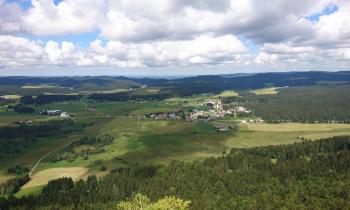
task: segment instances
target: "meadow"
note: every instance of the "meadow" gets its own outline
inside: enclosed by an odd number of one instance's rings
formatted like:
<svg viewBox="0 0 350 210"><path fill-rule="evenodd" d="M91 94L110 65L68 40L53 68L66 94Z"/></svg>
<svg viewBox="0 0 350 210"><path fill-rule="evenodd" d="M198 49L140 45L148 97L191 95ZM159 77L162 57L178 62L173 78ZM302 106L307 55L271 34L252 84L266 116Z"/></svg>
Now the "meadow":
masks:
<svg viewBox="0 0 350 210"><path fill-rule="evenodd" d="M85 124L89 125L81 132L75 132L59 137L55 136L42 138L26 148L14 157L1 160L0 179L4 181L13 175L7 173L7 169L13 165L24 165L30 168L43 156L54 151L41 161L34 172L32 178L16 195L21 196L38 192L50 179L66 176L70 176L76 179L81 178L85 179L90 175L96 175L101 176L118 167L129 166L136 164L143 165L167 164L173 160L179 160L191 162L201 160L208 157L220 156L229 152L231 148L242 148L269 145L289 144L302 141L303 138L314 140L327 137L342 135L350 135L350 124L339 124L335 123L329 124L283 123L277 124L255 123L240 123L243 118L229 117L209 123L189 123L182 120L154 120L137 117L156 112L175 112L187 107L200 107L203 102L210 99L219 99L225 97L238 97L239 93L231 90L215 94L202 94L189 97L174 97L161 101L113 101L97 102L88 100L65 102L59 102L35 106L36 112L29 114L19 114L4 108L0 108L0 125L7 125L19 120L29 119L38 122L57 119L59 118L39 115L41 109L59 109L70 113L75 123ZM69 160L51 161L50 157L60 152L56 149L75 141L83 136L97 136L99 135L109 135L113 137L113 143L103 146L104 152L94 154ZM227 132L218 132L214 127L220 123L234 128ZM88 147L82 146L73 150L77 151ZM265 90L264 94L275 94L270 92ZM145 91L157 92L150 88Z"/></svg>
<svg viewBox="0 0 350 210"><path fill-rule="evenodd" d="M278 87L272 87L268 88L263 88L250 91L250 92L255 94L258 95L273 95L278 93L279 92L278 88L279 89Z"/></svg>

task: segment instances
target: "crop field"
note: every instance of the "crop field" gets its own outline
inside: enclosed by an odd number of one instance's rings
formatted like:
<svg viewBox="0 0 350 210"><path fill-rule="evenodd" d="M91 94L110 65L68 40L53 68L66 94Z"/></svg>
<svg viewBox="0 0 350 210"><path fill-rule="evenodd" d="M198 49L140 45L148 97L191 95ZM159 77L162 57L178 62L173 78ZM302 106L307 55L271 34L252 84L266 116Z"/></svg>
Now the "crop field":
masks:
<svg viewBox="0 0 350 210"><path fill-rule="evenodd" d="M267 95L276 94L280 91L277 90L280 89L276 87L273 87L269 88L265 88L249 91L257 95Z"/></svg>
<svg viewBox="0 0 350 210"><path fill-rule="evenodd" d="M283 132L287 132L308 131L331 131L342 130L346 130L350 131L350 124L330 123L307 124L303 123L283 123L275 124L257 123L253 123L251 124L247 124L247 126L250 130L259 131Z"/></svg>
<svg viewBox="0 0 350 210"><path fill-rule="evenodd" d="M16 100L20 99L21 96L16 94L11 94L13 95L4 95L0 96L0 98L12 100Z"/></svg>
<svg viewBox="0 0 350 210"><path fill-rule="evenodd" d="M43 170L35 174L34 175L28 183L27 183L22 187L23 189L28 188L40 186L45 184L49 181L53 179L55 179L63 177L70 177L74 180L77 180L87 173L88 169L83 167L67 167L63 168L54 168Z"/></svg>
<svg viewBox="0 0 350 210"><path fill-rule="evenodd" d="M47 89L56 88L60 88L57 86L43 84L41 85L25 85L21 87L24 89Z"/></svg>
<svg viewBox="0 0 350 210"><path fill-rule="evenodd" d="M228 90L221 92L222 93L216 95L216 96L221 97L235 97L239 96L239 93L232 90Z"/></svg>

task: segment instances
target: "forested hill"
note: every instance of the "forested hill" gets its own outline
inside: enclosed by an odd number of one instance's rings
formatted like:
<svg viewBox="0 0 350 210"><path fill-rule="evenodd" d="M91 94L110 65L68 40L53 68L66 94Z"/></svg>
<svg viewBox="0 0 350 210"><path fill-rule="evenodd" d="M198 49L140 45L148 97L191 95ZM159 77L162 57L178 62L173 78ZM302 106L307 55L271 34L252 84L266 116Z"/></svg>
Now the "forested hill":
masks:
<svg viewBox="0 0 350 210"><path fill-rule="evenodd" d="M165 81L163 80L151 83L152 86L169 87L169 90L180 95L187 95L211 92L219 92L230 89L238 90L257 89L270 86L280 87L289 86L306 86L326 84L350 84L350 72L288 72L286 73L266 73L242 75L214 75L191 77L172 80Z"/></svg>
<svg viewBox="0 0 350 210"><path fill-rule="evenodd" d="M174 93L180 95L189 95L198 93L217 92L229 89L241 90L248 89L256 89L269 86L283 87L284 86L305 86L323 84L350 84L350 72L288 72L286 73L270 73L226 75L213 75L189 77L176 79L135 78L123 77L109 77L105 76L95 77L0 77L0 84L5 85L16 86L45 84L60 87L81 89L98 88L106 88L110 87L117 88L129 88L145 86L161 87L170 90Z"/></svg>
<svg viewBox="0 0 350 210"><path fill-rule="evenodd" d="M207 159L202 162L185 163L176 161L166 166L149 166L145 167L136 165L129 168L120 168L99 180L94 176L89 177L86 181L79 181L75 183L69 178L63 178L51 181L43 190L41 195L34 196L20 199L12 198L0 200L0 209L38 209L42 210L49 209L118 209L116 204L126 200L136 193L141 193L149 197L151 201L155 201L166 196L173 196L191 202L189 209L325 209L350 209L350 136L346 136L314 141L304 141L291 145L271 146L242 149L232 149L230 154L220 157Z"/></svg>

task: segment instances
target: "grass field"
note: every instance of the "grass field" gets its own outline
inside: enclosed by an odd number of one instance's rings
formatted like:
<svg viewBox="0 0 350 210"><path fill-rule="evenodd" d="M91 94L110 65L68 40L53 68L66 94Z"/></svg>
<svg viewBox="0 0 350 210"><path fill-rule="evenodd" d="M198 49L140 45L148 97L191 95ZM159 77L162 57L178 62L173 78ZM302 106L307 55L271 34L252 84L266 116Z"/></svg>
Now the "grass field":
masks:
<svg viewBox="0 0 350 210"><path fill-rule="evenodd" d="M61 178L62 177L70 177L74 180L78 180L80 178L89 171L87 170L89 169L82 167L66 167L64 168L54 168L43 170L35 174L31 178L31 180L22 187L23 189L28 188L35 187L47 184L47 182L53 179Z"/></svg>
<svg viewBox="0 0 350 210"><path fill-rule="evenodd" d="M56 88L60 88L57 86L43 84L41 85L25 85L21 87L24 89L45 89Z"/></svg>
<svg viewBox="0 0 350 210"><path fill-rule="evenodd" d="M273 87L269 88L265 88L249 91L257 95L266 95L277 94L279 92L277 87Z"/></svg>
<svg viewBox="0 0 350 210"><path fill-rule="evenodd" d="M105 152L91 155L87 158L79 157L73 160L65 160L54 162L44 159L38 166L32 179L16 196L20 196L40 191L40 186L44 184L50 179L70 175L74 178L85 178L89 175L95 174L100 176L115 168L136 163L144 165L153 164L166 164L173 160L194 161L209 157L222 155L223 151L227 152L234 147L247 147L293 143L300 141L301 137L315 139L339 135L350 135L350 124L302 124L298 123L266 124L262 123L252 124L240 124L238 118L230 117L211 123L188 123L181 120L152 120L142 119L138 122L138 116L148 113L164 111L164 112L177 111L180 103L187 101L186 106L198 104L205 99L219 96L211 94L206 96L202 95L185 98L172 98L164 101L122 102L64 102L48 104L36 108L41 109L47 108L63 110L73 114L76 122L89 124L93 122L93 126L87 127L83 132L60 137L49 137L41 139L15 156L1 160L0 172L2 177L8 177L6 169L16 164L21 164L31 167L45 154L61 146L80 138L84 135L93 136L104 134L111 135L114 139L112 143L105 146ZM0 125L25 118L41 120L49 120L51 119L37 114L29 115L20 115L16 113L2 110L0 114ZM223 124L234 127L233 131L225 132L217 132L213 124ZM225 96L231 96L236 95L233 91L221 93ZM106 166L108 170L104 172L100 170L101 166ZM78 151L87 146L81 146L73 149Z"/></svg>
<svg viewBox="0 0 350 210"><path fill-rule="evenodd" d="M236 92L232 90L227 90L222 92L221 93L216 95L216 96L221 97L236 97L240 95Z"/></svg>
<svg viewBox="0 0 350 210"><path fill-rule="evenodd" d="M13 94L11 95L4 95L0 96L0 98L11 100L17 100L21 98L21 96L19 95Z"/></svg>
<svg viewBox="0 0 350 210"><path fill-rule="evenodd" d="M274 124L258 123L255 123L251 124L247 124L247 126L250 130L259 131L283 132L308 131L332 131L336 130L343 129L350 131L350 124L337 124L339 123L334 124L320 123L316 124L312 124L292 123L284 123Z"/></svg>

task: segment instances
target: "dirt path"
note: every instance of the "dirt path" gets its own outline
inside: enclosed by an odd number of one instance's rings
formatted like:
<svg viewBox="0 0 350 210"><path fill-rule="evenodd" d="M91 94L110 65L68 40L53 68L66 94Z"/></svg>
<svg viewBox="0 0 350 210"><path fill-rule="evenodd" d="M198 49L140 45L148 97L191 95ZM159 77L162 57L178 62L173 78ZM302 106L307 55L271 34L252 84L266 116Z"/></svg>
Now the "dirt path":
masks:
<svg viewBox="0 0 350 210"><path fill-rule="evenodd" d="M31 177L33 173L42 160L44 159L51 154L60 150L68 146L74 142L78 140L74 140L74 141L68 143L60 147L59 148L49 152L42 156L36 163L31 170L28 175L30 176L28 177Z"/></svg>

